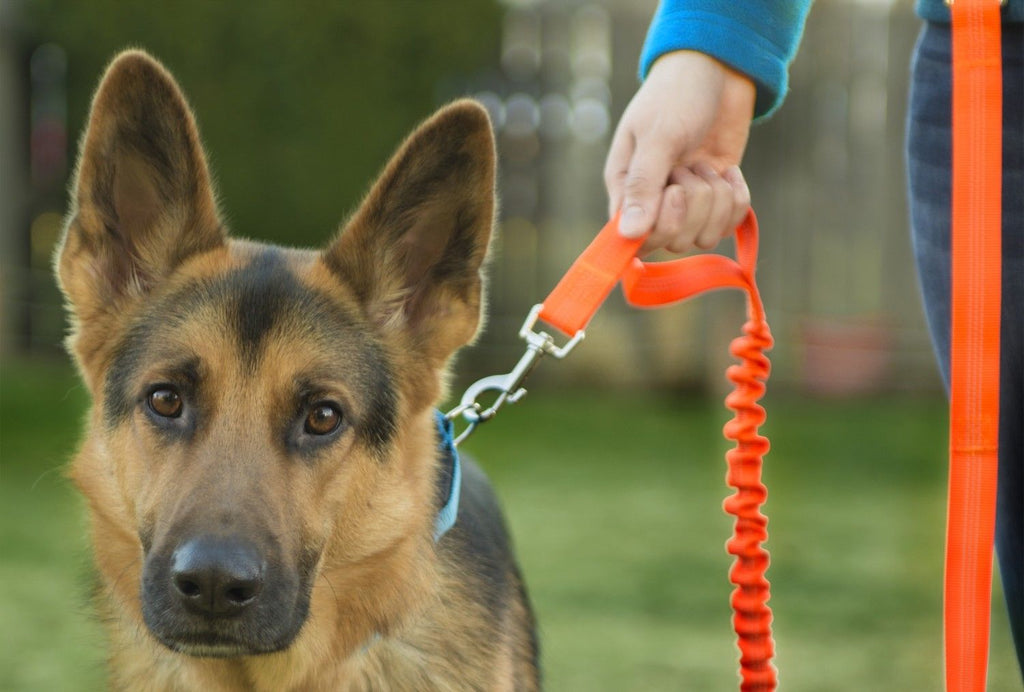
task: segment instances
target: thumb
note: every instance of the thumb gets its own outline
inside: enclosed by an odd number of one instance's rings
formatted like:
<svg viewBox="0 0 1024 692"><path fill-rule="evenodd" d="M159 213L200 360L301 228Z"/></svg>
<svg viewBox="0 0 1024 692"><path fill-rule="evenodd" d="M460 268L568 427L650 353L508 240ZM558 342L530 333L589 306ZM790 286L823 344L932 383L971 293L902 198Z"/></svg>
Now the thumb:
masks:
<svg viewBox="0 0 1024 692"><path fill-rule="evenodd" d="M636 149L630 163L623 186L622 215L620 219L619 230L621 235L628 238L639 238L652 230L658 217L662 198L672 167L672 160L666 147L653 146L638 140Z"/></svg>

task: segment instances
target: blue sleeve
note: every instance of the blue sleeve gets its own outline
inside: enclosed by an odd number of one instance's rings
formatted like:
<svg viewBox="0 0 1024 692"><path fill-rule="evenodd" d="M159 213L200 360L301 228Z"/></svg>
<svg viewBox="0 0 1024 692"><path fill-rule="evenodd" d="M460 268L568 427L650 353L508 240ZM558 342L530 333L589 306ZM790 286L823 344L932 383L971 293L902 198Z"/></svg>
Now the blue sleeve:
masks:
<svg viewBox="0 0 1024 692"><path fill-rule="evenodd" d="M645 78L652 64L662 55L673 50L689 49L708 54L751 78L757 87L755 117L760 118L770 115L784 100L788 84L788 68L796 52L812 0L661 0L650 26L641 55L640 78Z"/></svg>

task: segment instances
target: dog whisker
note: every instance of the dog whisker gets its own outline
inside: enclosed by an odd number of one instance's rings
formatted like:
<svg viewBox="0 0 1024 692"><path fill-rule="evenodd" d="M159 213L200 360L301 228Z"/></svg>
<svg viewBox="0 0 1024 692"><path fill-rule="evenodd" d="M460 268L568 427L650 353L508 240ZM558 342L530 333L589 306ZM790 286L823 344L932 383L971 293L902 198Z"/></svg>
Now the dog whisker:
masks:
<svg viewBox="0 0 1024 692"><path fill-rule="evenodd" d="M31 485L30 490L34 491L42 480L47 477L60 472L63 470L63 463L52 467L40 473Z"/></svg>

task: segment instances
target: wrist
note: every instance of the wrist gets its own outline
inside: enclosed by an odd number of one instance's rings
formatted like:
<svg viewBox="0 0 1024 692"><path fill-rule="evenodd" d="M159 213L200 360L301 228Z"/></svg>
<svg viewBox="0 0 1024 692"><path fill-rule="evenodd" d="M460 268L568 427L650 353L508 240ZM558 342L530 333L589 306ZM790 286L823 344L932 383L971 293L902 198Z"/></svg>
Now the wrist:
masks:
<svg viewBox="0 0 1024 692"><path fill-rule="evenodd" d="M670 79L680 84L682 80L691 81L695 79L710 80L715 86L728 91L730 99L738 106L749 103L752 114L758 91L755 82L751 77L709 54L689 49L682 49L667 52L661 55L652 63L644 81Z"/></svg>
<svg viewBox="0 0 1024 692"><path fill-rule="evenodd" d="M757 96L757 87L753 80L746 75L712 58L720 65L723 72L722 103L722 108L745 117L749 115L750 121L754 118Z"/></svg>

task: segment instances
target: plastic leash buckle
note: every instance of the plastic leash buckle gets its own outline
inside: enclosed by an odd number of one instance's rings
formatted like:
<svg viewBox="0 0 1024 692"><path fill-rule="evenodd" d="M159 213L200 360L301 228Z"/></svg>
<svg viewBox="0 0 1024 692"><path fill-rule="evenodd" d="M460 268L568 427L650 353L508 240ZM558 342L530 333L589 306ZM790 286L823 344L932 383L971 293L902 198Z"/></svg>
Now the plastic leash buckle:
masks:
<svg viewBox="0 0 1024 692"><path fill-rule="evenodd" d="M533 330L544 304L537 304L531 310L519 331L519 335L527 344L526 351L512 370L504 374L488 376L477 381L467 388L458 406L445 414L446 419L451 420L461 415L468 425L453 441L456 446L469 436L479 424L490 420L505 403L517 403L526 393L523 383L543 356L548 354L560 360L568 355L585 336L584 330L580 330L564 345L558 346L552 336L546 332ZM493 403L485 407L479 398L488 393L497 393Z"/></svg>

